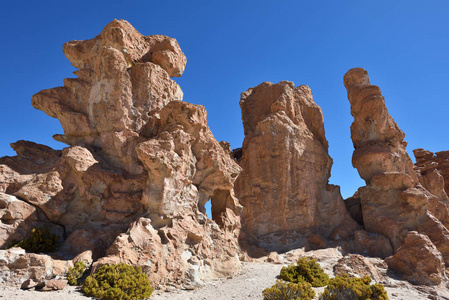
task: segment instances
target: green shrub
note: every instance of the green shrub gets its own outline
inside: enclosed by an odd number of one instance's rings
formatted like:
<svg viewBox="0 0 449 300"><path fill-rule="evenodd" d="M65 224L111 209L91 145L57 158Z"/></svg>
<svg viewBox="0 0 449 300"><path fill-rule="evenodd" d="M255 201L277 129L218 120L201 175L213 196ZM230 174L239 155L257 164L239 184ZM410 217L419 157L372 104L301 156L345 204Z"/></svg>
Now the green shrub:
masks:
<svg viewBox="0 0 449 300"><path fill-rule="evenodd" d="M311 284L304 282L296 283L288 282L281 280L277 280L276 284L269 288L265 289L262 293L265 300L311 300L315 297L315 293L311 287Z"/></svg>
<svg viewBox="0 0 449 300"><path fill-rule="evenodd" d="M388 296L382 284L378 284L370 285L371 279L368 275L361 278L351 277L347 274L342 274L330 279L329 283L324 292L319 296L319 300L389 300Z"/></svg>
<svg viewBox="0 0 449 300"><path fill-rule="evenodd" d="M327 285L329 277L324 271L316 260L310 258L304 257L300 257L295 265L291 265L287 267L282 267L280 274L280 278L293 283L306 282L310 283L314 287L319 287Z"/></svg>
<svg viewBox="0 0 449 300"><path fill-rule="evenodd" d="M74 286L79 284L78 281L79 278L81 278L86 270L86 265L83 261L79 261L75 263L74 267L70 267L68 271L67 280L68 280L68 284Z"/></svg>
<svg viewBox="0 0 449 300"><path fill-rule="evenodd" d="M116 265L103 265L92 275L87 277L82 288L83 292L88 296L95 297L101 299L114 300L143 299L149 297L152 293L153 289L145 273L143 273L140 267L136 268L132 266L121 263Z"/></svg>
<svg viewBox="0 0 449 300"><path fill-rule="evenodd" d="M20 247L24 249L29 252L38 253L47 253L56 250L59 241L59 237L55 234L50 233L49 229L41 227L37 228L33 228L30 236L26 238L20 242L14 245L13 247Z"/></svg>

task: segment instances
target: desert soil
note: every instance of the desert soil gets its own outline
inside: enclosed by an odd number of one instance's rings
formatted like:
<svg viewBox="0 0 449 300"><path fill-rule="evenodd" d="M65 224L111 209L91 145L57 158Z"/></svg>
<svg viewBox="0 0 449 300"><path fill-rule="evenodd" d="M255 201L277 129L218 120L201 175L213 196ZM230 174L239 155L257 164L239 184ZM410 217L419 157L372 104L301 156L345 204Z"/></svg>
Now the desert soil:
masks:
<svg viewBox="0 0 449 300"><path fill-rule="evenodd" d="M208 282L202 287L195 290L176 290L168 292L155 291L150 300L232 300L263 299L261 294L262 290L274 284L279 273L283 265L258 262L244 263L242 274L229 279L219 279ZM93 299L93 298L83 296L81 292L75 287L68 286L62 291L49 292L29 291L24 291L17 288L7 287L0 287L0 299L46 300L49 299L68 299L72 300ZM409 284L405 282L392 279L386 287L390 299L406 300L419 299L447 299L447 298L418 291ZM331 274L332 267L335 263L335 257L319 261L327 273ZM324 288L316 289L318 295Z"/></svg>

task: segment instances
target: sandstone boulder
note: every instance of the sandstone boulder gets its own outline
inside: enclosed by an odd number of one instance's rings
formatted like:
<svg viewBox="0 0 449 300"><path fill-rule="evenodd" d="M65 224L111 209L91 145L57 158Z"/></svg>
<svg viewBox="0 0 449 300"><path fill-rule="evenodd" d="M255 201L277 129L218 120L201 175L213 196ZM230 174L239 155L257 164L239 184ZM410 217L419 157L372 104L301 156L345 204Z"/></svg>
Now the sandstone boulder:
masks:
<svg viewBox="0 0 449 300"><path fill-rule="evenodd" d="M62 276L67 273L69 267L73 266L71 262L66 260L55 259L48 255L41 254L27 253L22 248L13 248L6 250L0 250L0 263L1 267L0 272L0 283L4 285L13 285L20 286L24 283L24 287L32 288L33 282L42 282L56 277L57 276ZM29 283L25 283L26 280L31 280Z"/></svg>
<svg viewBox="0 0 449 300"><path fill-rule="evenodd" d="M386 274L381 271L379 267L386 269L385 263L379 260L377 261L377 265L373 264L369 259L361 255L357 254L349 254L339 259L337 263L334 267L334 274L337 275L342 273L346 273L350 275L359 277L368 276L372 278L376 283L382 282L386 278Z"/></svg>
<svg viewBox="0 0 449 300"><path fill-rule="evenodd" d="M67 283L67 280L56 279L52 279L45 282L44 281L44 286L39 290L43 291L53 291L62 290L66 287Z"/></svg>
<svg viewBox="0 0 449 300"><path fill-rule="evenodd" d="M444 272L445 268L442 256L427 236L413 231L410 231L400 248L394 255L389 257L385 260L389 268L402 276L412 283L422 285L438 285L446 276Z"/></svg>

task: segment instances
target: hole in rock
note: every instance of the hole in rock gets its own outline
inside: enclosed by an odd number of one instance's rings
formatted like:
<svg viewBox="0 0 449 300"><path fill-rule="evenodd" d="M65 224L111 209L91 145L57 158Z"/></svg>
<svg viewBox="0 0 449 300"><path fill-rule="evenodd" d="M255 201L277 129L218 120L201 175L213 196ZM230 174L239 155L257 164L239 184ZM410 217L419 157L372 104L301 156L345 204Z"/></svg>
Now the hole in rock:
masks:
<svg viewBox="0 0 449 300"><path fill-rule="evenodd" d="M14 219L7 219L3 218L0 220L1 222L2 223L6 225L12 225L16 222L15 221Z"/></svg>
<svg viewBox="0 0 449 300"><path fill-rule="evenodd" d="M218 189L213 192L212 196L204 194L202 198L200 196L200 200L198 204L198 208L200 212L201 212L216 223L221 227L224 226L225 221L228 217L227 212L227 208L232 208L233 204L232 197L229 190L222 190Z"/></svg>
<svg viewBox="0 0 449 300"><path fill-rule="evenodd" d="M7 194L12 195L16 192L21 188L21 186L17 184L12 183L8 185L5 192Z"/></svg>
<svg viewBox="0 0 449 300"><path fill-rule="evenodd" d="M161 239L161 243L163 244L167 244L168 242L168 238L165 233L164 231L160 230L158 231L158 235L159 235Z"/></svg>
<svg viewBox="0 0 449 300"><path fill-rule="evenodd" d="M205 209L207 217L210 219L212 219L212 204L210 200L210 198L205 205Z"/></svg>
<svg viewBox="0 0 449 300"><path fill-rule="evenodd" d="M356 195L347 199L344 200L346 208L350 215L359 225L364 226L363 213L362 214L361 204L361 200L358 196L356 193Z"/></svg>
<svg viewBox="0 0 449 300"><path fill-rule="evenodd" d="M0 209L6 209L8 205L8 202L6 200L0 199Z"/></svg>

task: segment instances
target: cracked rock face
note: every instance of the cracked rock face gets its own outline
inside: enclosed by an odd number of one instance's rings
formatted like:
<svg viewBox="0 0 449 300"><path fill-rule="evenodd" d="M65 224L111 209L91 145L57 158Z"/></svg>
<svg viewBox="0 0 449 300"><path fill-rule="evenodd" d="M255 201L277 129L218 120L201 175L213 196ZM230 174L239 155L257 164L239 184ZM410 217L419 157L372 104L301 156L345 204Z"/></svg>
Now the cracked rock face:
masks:
<svg viewBox="0 0 449 300"><path fill-rule="evenodd" d="M160 35L143 36L126 21L114 20L93 40L67 42L63 47L64 53L77 70L74 78L64 80L64 86L41 91L32 97L33 106L58 119L64 130L64 135L55 135L55 139L70 145L61 151L26 141L18 141L12 145L18 156L0 158L0 247L8 246L12 240L21 240L29 234L32 228L43 226L62 236L58 256L67 260L87 252L94 261L94 268L103 263L122 262L142 266L154 284L173 284L191 287L200 283L202 279L232 275L240 270L238 238L241 206L233 192L234 182L241 169L215 139L207 125L207 116L204 107L182 102L182 90L170 77L183 75L186 59L175 39ZM17 284L17 278L28 279L14 264L9 263L1 272L9 272L6 281ZM212 219L207 218L204 206L208 200L212 205ZM40 280L55 273L51 270L31 279ZM42 260L45 268L55 265ZM5 249L4 257L15 257ZM30 253L21 253L26 261Z"/></svg>
<svg viewBox="0 0 449 300"><path fill-rule="evenodd" d="M136 144L142 141L139 135L142 126L146 124L152 113L174 100L182 100L183 96L182 89L169 77L182 75L186 64L186 58L175 39L160 35L144 36L135 30L128 22L115 20L105 27L101 34L91 40L69 42L64 44L63 51L73 66L79 70L74 73L79 77L64 79L64 86L41 91L33 96L32 103L34 107L59 120L64 130L64 135L56 135L55 139L71 145L92 146L103 149L109 161L133 174L139 174L144 171L139 165L134 150Z"/></svg>
<svg viewBox="0 0 449 300"><path fill-rule="evenodd" d="M355 149L353 155L353 165L367 184L358 191L365 230L372 233L376 233L387 237L391 243L395 255L388 264L397 270L405 266L417 272L421 272L414 260L413 252L417 251L409 242L412 238L422 241L423 246L428 248L427 244L431 243L438 253L432 256L440 255L445 263L449 265L449 232L447 228L448 204L446 195L437 191L442 191L442 185L438 188L432 188L428 185L419 183L423 181L415 173L414 166L406 151L406 143L404 139L404 134L389 114L379 87L370 84L367 70L356 68L348 71L344 77L344 83L347 89L349 100L351 104L351 113L354 118L354 122L351 126L351 136ZM432 273L423 272L424 279L419 283L426 284L438 284L442 279L441 272ZM423 260L422 264L427 264L431 260ZM401 256L403 261L394 264ZM436 266L429 266L430 269L441 268ZM403 269L407 274L412 271ZM411 230L418 233L411 234ZM413 253L407 255L401 253Z"/></svg>
<svg viewBox="0 0 449 300"><path fill-rule="evenodd" d="M413 150L413 152L416 159L415 170L416 171L421 184L428 190L441 199L449 203L449 200L447 196L449 192L449 151L442 151L434 153L430 151L421 148Z"/></svg>
<svg viewBox="0 0 449 300"><path fill-rule="evenodd" d="M240 103L245 137L238 161L243 170L237 180L235 191L244 208L242 212L242 239L265 249L282 251L292 247L300 247L304 241L300 238L313 233L309 238L312 242L330 237L335 239L344 238L356 229L357 225L348 214L339 191L339 187L327 184L333 159L328 155L328 144L324 132L323 116L320 107L314 102L310 88L304 85L296 87L292 82L285 81L275 84L266 82L241 94Z"/></svg>

